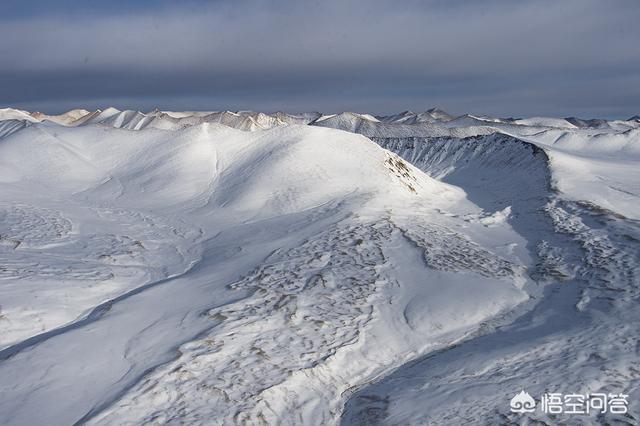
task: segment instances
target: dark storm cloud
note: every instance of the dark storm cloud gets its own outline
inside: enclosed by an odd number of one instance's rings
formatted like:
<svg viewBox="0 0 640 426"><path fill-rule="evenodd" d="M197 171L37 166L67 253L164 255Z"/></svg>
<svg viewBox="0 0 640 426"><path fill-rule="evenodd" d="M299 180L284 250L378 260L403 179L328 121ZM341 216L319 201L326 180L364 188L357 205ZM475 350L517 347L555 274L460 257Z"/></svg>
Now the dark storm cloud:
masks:
<svg viewBox="0 0 640 426"><path fill-rule="evenodd" d="M73 8L70 2L48 2L40 8L15 5L0 20L0 104L55 111L78 106L94 107L108 105L146 109L157 105L163 108L298 110L321 109L327 111L354 110L381 113L410 108L420 110L436 105L453 111L508 115L556 115L623 116L636 114L640 108L640 2L578 0L558 1L404 1L326 1L314 3L277 0L273 1L89 2Z"/></svg>

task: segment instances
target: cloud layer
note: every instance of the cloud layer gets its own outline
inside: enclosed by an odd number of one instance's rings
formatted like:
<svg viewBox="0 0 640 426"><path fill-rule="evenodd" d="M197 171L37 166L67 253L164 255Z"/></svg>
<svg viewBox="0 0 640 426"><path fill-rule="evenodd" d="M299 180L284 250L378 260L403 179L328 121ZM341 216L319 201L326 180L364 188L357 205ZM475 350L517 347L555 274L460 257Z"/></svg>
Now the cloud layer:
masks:
<svg viewBox="0 0 640 426"><path fill-rule="evenodd" d="M479 1L325 1L314 3L287 1L220 1L155 2L141 1L132 10L128 2L107 2L110 7L91 5L75 10L68 2L31 9L17 6L0 21L0 104L57 112L72 106L94 107L108 105L145 109L156 105L165 108L292 110L321 109L327 111L358 110L382 113L411 108L419 110L437 106L454 111L506 115L569 115L622 117L640 112L640 2L632 1L567 0L562 2L543 0L516 2L499 0Z"/></svg>

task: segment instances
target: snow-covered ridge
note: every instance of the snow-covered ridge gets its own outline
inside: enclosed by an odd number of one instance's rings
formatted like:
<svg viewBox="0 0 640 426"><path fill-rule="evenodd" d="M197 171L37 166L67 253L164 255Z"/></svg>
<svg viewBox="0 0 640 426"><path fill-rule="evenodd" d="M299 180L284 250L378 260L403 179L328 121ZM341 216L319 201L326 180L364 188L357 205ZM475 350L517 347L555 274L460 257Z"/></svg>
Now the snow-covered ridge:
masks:
<svg viewBox="0 0 640 426"><path fill-rule="evenodd" d="M7 120L22 120L29 123L44 122L50 122L66 126L74 127L93 124L98 124L131 130L140 130L147 127L172 130L207 123L221 123L241 130L254 131L292 124L307 124L319 118L321 113L286 114L281 112L270 114L246 111L233 112L229 111L209 112L179 112L154 110L149 112L130 110L121 111L115 108L111 107L103 110L89 111L80 109L72 110L63 114L51 116L40 112L31 113L26 111L8 108L0 110L0 122Z"/></svg>
<svg viewBox="0 0 640 426"><path fill-rule="evenodd" d="M311 124L337 128L380 137L445 136L436 132L446 132L439 127L452 128L495 126L502 128L527 128L541 131L547 129L583 129L620 130L640 127L640 120L635 116L625 120L582 119L573 117L563 119L544 117L521 119L501 118L486 116L468 115L454 116L436 108L419 113L408 111L393 115L379 116L364 113L348 112L325 115L319 112L290 114L282 112L270 113L247 111L203 111L183 112L154 110L149 112L130 110L121 111L112 107L103 110L89 111L82 109L75 109L59 115L49 115L39 112L31 112L10 108L0 109L0 121L9 120L23 120L29 122L40 122L47 121L69 126L100 123L119 128L138 130L148 126L160 128L177 128L209 122L218 122L238 129L251 131L292 124ZM410 132L402 136L398 132Z"/></svg>
<svg viewBox="0 0 640 426"><path fill-rule="evenodd" d="M617 133L608 126L607 132L551 129L536 133L525 132L517 137L497 134L460 139L444 138L373 138L382 146L396 153L431 175L465 189L470 199L495 214L487 217L466 217L490 226L498 220L506 219L529 242L528 246L538 261L528 274L539 283L563 282L566 287L547 293L531 312L502 330L473 340L468 344L427 356L418 362L409 364L376 383L359 390L346 404L341 424L448 424L452 418L463 418L474 424L520 423L524 418L499 408L522 388L538 396L552 388L556 392L570 393L623 388L631 395L638 395L637 374L628 374L629 361L635 357L633 347L622 348L614 342L627 339L631 332L625 324L638 323L634 299L640 290L640 278L638 274L640 230L637 223L640 194L637 149L639 141L636 129L621 128ZM525 415L527 421L551 424L560 419L537 412ZM603 417L622 422L639 420L638 410L630 410L631 415ZM587 424L599 424L603 419L592 417L580 420ZM596 363L608 374L588 373ZM505 133L517 134L512 126L503 128ZM602 365L593 359L594 354L600 354ZM609 380L612 374L621 379Z"/></svg>

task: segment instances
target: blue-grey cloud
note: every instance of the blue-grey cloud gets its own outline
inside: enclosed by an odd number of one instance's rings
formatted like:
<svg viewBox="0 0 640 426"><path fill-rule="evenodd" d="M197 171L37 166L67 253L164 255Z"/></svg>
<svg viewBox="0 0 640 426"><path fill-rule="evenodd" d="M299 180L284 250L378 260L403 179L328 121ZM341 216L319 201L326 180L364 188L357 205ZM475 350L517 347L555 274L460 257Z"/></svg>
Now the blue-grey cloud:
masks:
<svg viewBox="0 0 640 426"><path fill-rule="evenodd" d="M0 21L0 104L57 111L72 106L96 106L110 103L133 108L238 108L299 110L320 109L331 111L354 109L380 113L404 109L424 109L435 105L455 111L508 115L548 114L553 115L620 116L638 113L640 94L640 2L632 1L567 0L562 2L539 0L516 2L500 0L478 1L319 1L224 1L89 2L72 9L71 1L47 2L45 7L32 9L19 3Z"/></svg>

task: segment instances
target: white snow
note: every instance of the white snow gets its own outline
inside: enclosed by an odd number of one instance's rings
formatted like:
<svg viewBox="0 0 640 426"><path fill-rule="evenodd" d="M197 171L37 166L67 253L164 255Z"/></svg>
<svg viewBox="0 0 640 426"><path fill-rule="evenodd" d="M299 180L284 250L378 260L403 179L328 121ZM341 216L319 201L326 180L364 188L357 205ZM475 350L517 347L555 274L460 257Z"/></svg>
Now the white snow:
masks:
<svg viewBox="0 0 640 426"><path fill-rule="evenodd" d="M638 393L637 322L640 190L638 129L618 123L576 126L563 119L512 120L470 116L454 117L438 109L378 118L357 112L334 115L239 112L139 112L110 108L93 112L78 110L55 116L10 109L0 110L0 415L6 424L363 424L405 424L500 423L525 421L507 410L510 397L521 390ZM534 412L527 421L558 421ZM628 423L638 419L638 408L631 405Z"/></svg>

